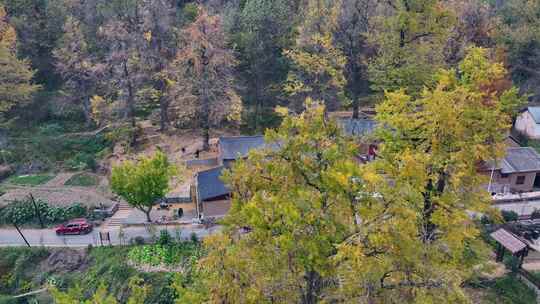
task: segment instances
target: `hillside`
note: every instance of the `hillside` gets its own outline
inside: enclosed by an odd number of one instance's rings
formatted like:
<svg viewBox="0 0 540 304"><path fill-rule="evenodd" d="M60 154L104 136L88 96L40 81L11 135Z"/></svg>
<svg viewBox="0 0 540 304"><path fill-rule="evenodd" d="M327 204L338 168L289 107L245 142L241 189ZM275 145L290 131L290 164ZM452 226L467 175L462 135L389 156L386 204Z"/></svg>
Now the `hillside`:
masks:
<svg viewBox="0 0 540 304"><path fill-rule="evenodd" d="M540 0L91 0L0 0L0 303L114 304L357 303L534 303L540 293L540 211L540 106Z"/></svg>

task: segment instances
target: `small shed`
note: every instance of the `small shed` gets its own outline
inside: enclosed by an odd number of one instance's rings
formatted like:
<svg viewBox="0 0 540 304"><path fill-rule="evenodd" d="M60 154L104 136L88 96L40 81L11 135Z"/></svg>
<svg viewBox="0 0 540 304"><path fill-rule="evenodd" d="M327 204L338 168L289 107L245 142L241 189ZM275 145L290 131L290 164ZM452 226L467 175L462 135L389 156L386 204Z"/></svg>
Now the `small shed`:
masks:
<svg viewBox="0 0 540 304"><path fill-rule="evenodd" d="M512 233L503 228L501 228L490 234L490 235L498 244L497 255L496 260L499 262L503 261L505 250L509 251L512 255L518 257L520 260L520 268L523 263L524 257L528 255L529 247L525 240L524 240Z"/></svg>

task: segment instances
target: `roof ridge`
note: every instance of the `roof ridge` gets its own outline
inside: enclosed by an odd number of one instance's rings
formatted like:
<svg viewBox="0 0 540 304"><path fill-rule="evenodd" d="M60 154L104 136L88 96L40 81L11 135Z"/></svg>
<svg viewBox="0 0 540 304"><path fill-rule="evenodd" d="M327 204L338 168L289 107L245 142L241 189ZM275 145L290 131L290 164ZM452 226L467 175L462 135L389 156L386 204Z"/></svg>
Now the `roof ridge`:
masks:
<svg viewBox="0 0 540 304"><path fill-rule="evenodd" d="M501 160L507 164L507 165L513 169L513 171L518 171L518 170L514 164L512 164L506 157Z"/></svg>
<svg viewBox="0 0 540 304"><path fill-rule="evenodd" d="M222 138L249 138L260 137L264 137L264 135L239 135L237 136L222 136L218 137L221 139Z"/></svg>
<svg viewBox="0 0 540 304"><path fill-rule="evenodd" d="M218 169L222 169L226 166L220 165L222 166L219 166L203 170L196 172L197 175L201 173L204 173L212 171Z"/></svg>

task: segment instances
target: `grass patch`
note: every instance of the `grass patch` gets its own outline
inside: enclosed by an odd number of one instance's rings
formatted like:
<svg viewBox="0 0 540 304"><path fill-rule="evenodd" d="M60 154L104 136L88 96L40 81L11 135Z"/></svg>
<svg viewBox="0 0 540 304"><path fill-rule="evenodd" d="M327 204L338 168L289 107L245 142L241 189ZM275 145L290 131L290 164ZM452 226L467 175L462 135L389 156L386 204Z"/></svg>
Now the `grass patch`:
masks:
<svg viewBox="0 0 540 304"><path fill-rule="evenodd" d="M540 153L540 140L536 140L530 139L527 142L527 146L534 148L536 151Z"/></svg>
<svg viewBox="0 0 540 304"><path fill-rule="evenodd" d="M104 134L98 134L86 133L94 130L85 128L83 123L71 123L60 121L50 121L47 123L27 128L19 128L16 130L10 130L8 135L12 140L11 144L5 151L4 156L9 163L16 164L25 165L34 163L47 170L60 169L66 169L78 171L87 169L94 170L97 165L97 158L112 146L111 141L107 139Z"/></svg>
<svg viewBox="0 0 540 304"><path fill-rule="evenodd" d="M15 176L8 179L7 182L12 184L30 186L35 186L43 184L49 181L55 177L55 175L49 174L34 174L32 175L27 175Z"/></svg>
<svg viewBox="0 0 540 304"><path fill-rule="evenodd" d="M534 291L529 288L512 274L509 274L501 278L495 280L487 286L488 290L488 295L485 300L485 303L510 304L532 304L536 303L536 296Z"/></svg>
<svg viewBox="0 0 540 304"><path fill-rule="evenodd" d="M128 255L129 259L136 264L140 265L163 266L172 266L181 265L185 268L193 266L193 263L197 262L202 255L202 248L198 242L184 241L186 242L178 242L162 245L158 244L138 246L133 248Z"/></svg>
<svg viewBox="0 0 540 304"><path fill-rule="evenodd" d="M99 178L95 175L87 173L80 173L74 175L68 180L65 183L66 186L75 186L90 187L97 186L99 182Z"/></svg>

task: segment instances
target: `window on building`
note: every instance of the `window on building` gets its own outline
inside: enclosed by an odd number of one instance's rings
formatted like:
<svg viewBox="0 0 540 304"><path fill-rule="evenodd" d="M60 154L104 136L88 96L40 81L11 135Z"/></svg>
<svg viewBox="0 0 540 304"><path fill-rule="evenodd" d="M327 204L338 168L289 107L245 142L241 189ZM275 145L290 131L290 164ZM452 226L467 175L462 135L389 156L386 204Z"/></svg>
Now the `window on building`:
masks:
<svg viewBox="0 0 540 304"><path fill-rule="evenodd" d="M516 184L519 185L523 185L525 182L525 176L518 176L516 180Z"/></svg>
<svg viewBox="0 0 540 304"><path fill-rule="evenodd" d="M502 174L500 175L502 179L503 178L508 178L509 176L509 174L500 173Z"/></svg>

